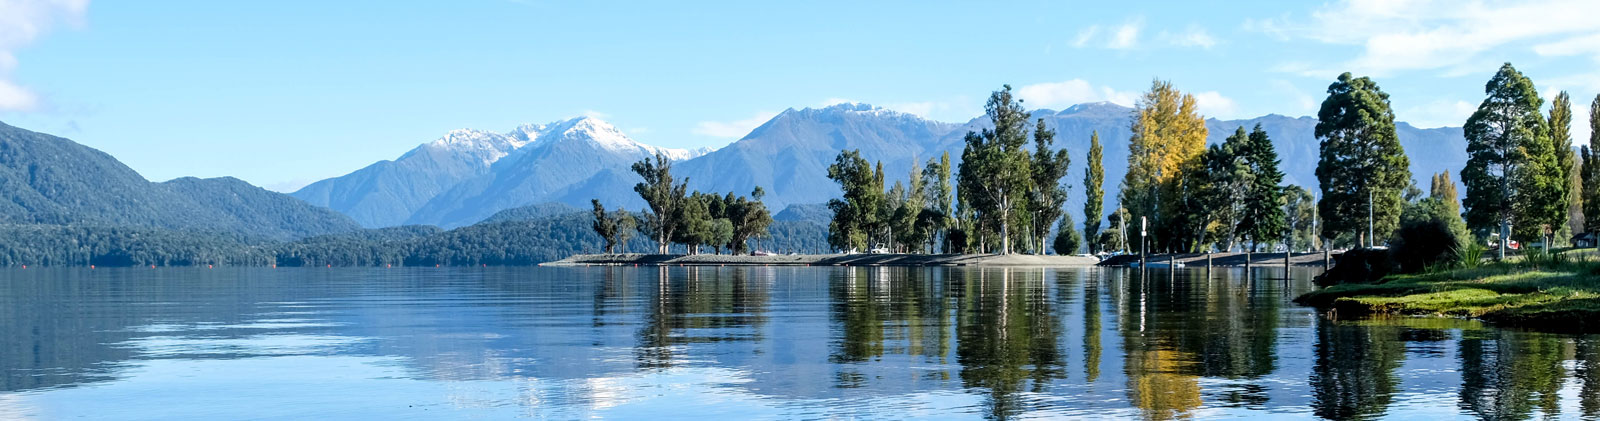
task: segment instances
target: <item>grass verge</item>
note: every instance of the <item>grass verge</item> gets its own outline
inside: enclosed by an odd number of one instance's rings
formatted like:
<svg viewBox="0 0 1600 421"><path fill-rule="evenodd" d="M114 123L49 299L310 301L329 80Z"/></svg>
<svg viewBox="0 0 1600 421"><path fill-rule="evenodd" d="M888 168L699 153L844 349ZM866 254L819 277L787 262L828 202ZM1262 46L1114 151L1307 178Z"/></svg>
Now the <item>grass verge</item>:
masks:
<svg viewBox="0 0 1600 421"><path fill-rule="evenodd" d="M1298 303L1332 310L1338 317L1385 315L1414 315L1476 318L1492 324L1546 331L1577 332L1600 332L1600 263L1566 258L1546 258L1507 263L1493 263L1470 268L1445 269L1405 275L1392 275L1372 284L1343 284L1308 293L1295 299Z"/></svg>

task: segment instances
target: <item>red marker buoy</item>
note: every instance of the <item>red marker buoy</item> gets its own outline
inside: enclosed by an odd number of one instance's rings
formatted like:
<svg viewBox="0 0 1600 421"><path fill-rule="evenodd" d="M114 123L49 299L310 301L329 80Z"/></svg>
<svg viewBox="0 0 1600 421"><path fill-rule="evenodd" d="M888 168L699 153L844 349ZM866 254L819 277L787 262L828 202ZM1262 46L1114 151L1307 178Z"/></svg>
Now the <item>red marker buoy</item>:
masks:
<svg viewBox="0 0 1600 421"><path fill-rule="evenodd" d="M95 265L90 265L90 269L92 270L95 269Z"/></svg>
<svg viewBox="0 0 1600 421"><path fill-rule="evenodd" d="M213 265L208 264L208 269L212 269L213 267Z"/></svg>

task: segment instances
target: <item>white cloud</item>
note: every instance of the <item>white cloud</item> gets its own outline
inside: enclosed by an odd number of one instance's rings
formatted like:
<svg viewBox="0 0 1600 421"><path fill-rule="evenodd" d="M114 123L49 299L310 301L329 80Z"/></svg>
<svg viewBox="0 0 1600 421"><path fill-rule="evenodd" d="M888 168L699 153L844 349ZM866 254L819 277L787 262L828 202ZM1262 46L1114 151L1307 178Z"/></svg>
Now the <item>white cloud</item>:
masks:
<svg viewBox="0 0 1600 421"><path fill-rule="evenodd" d="M604 120L610 117L609 114L593 110L584 110L581 115L587 117L595 119Z"/></svg>
<svg viewBox="0 0 1600 421"><path fill-rule="evenodd" d="M1196 102L1197 109L1201 114L1209 117L1226 118L1230 118L1237 117L1238 107L1235 101L1215 91L1207 91L1193 94Z"/></svg>
<svg viewBox="0 0 1600 421"><path fill-rule="evenodd" d="M891 103L883 105L884 108L915 115L927 119L935 112L950 109L950 104L946 102L929 101L923 102L907 102Z"/></svg>
<svg viewBox="0 0 1600 421"><path fill-rule="evenodd" d="M60 21L76 24L81 22L88 6L88 0L0 0L0 110L29 110L37 106L39 101L37 95L9 80L13 69L17 66L14 51L33 42L46 33Z"/></svg>
<svg viewBox="0 0 1600 421"><path fill-rule="evenodd" d="M1111 38L1106 45L1107 48L1116 49L1129 49L1135 47L1138 42L1138 37L1143 25L1143 18L1135 18L1119 26L1113 30Z"/></svg>
<svg viewBox="0 0 1600 421"><path fill-rule="evenodd" d="M1592 134L1592 128L1590 124L1591 105L1587 102L1574 98L1573 111L1573 118L1571 134L1573 145L1578 146L1589 144ZM1591 148L1595 147L1591 144Z"/></svg>
<svg viewBox="0 0 1600 421"><path fill-rule="evenodd" d="M749 118L739 120L722 122L716 121L704 121L699 123L691 132L701 135L722 138L740 138L748 134L757 127L776 116L779 113L762 111Z"/></svg>
<svg viewBox="0 0 1600 421"><path fill-rule="evenodd" d="M1209 49L1215 46L1218 42L1206 29L1198 25L1192 25L1182 32L1172 33L1163 31L1159 37L1166 42L1175 46L1184 47L1199 47L1205 49Z"/></svg>
<svg viewBox="0 0 1600 421"><path fill-rule="evenodd" d="M1079 31L1072 44L1076 47L1086 47L1092 39L1097 35L1100 29L1099 25L1092 25Z"/></svg>
<svg viewBox="0 0 1600 421"><path fill-rule="evenodd" d="M1106 48L1122 50L1131 49L1138 46L1140 34L1144 26L1144 18L1136 16L1128 19L1121 24L1107 28L1103 28L1099 25L1091 25L1080 30L1072 40L1072 45L1081 48L1096 45Z"/></svg>
<svg viewBox="0 0 1600 421"><path fill-rule="evenodd" d="M1411 107L1396 111L1396 120L1406 122L1420 128L1433 128L1451 126L1462 126L1466 120L1477 108L1477 104L1461 100L1437 100L1417 106Z"/></svg>
<svg viewBox="0 0 1600 421"><path fill-rule="evenodd" d="M1051 82L1035 84L1020 87L1016 91L1016 95L1024 101L1029 108L1070 106L1082 103L1106 101L1125 106L1132 106L1137 97L1138 93L1117 91L1109 87L1097 87L1088 82L1081 79L1074 79L1061 82Z"/></svg>
<svg viewBox="0 0 1600 421"><path fill-rule="evenodd" d="M1378 0L1347 0L1325 6L1313 12L1309 21L1295 22L1289 17L1246 22L1246 28L1288 39L1301 38L1332 44L1359 46L1362 53L1339 66L1365 74L1384 75L1407 70L1455 69L1489 60L1484 53L1503 47L1526 48L1543 55L1600 54L1595 42L1600 31L1600 3L1592 0L1542 0L1511 3L1476 1L1426 0L1402 1Z"/></svg>

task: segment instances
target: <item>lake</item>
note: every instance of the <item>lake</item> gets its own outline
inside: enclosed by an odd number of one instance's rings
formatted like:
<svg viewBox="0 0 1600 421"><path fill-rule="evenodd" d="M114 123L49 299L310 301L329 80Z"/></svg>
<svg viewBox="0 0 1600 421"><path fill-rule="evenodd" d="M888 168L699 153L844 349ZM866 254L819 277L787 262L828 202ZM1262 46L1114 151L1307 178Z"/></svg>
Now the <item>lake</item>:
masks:
<svg viewBox="0 0 1600 421"><path fill-rule="evenodd" d="M1469 320L1422 318L1335 322L1290 300L1311 289L1312 269L1285 274L1282 268L1149 270L1078 268L571 267L567 268L5 269L0 279L0 419L437 418L799 419L1259 418L1600 419L1600 336L1559 335L1490 328Z"/></svg>

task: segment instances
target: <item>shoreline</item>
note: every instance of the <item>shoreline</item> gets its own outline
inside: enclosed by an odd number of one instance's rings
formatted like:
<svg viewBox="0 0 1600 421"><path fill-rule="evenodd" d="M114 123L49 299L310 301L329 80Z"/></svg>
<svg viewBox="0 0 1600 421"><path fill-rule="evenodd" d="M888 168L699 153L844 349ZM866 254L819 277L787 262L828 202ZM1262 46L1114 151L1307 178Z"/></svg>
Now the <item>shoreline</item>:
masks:
<svg viewBox="0 0 1600 421"><path fill-rule="evenodd" d="M1560 333L1600 333L1600 285L1585 265L1557 265L1553 267L1520 267L1510 264L1491 264L1483 267L1404 275L1393 275L1375 283L1365 284L1357 283L1336 285L1304 294L1294 299L1296 303L1317 308L1335 318L1419 317L1471 318L1503 328L1508 327Z"/></svg>
<svg viewBox="0 0 1600 421"><path fill-rule="evenodd" d="M963 266L995 267L1092 267L1099 263L1098 259L1091 257L1043 255L939 254L819 254L762 256L705 254L691 255L669 254L578 254L556 261L543 263L539 266L628 266L632 265L653 266L873 266L896 267Z"/></svg>

